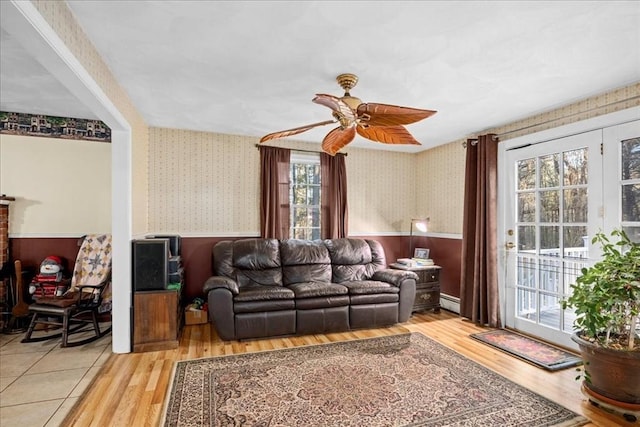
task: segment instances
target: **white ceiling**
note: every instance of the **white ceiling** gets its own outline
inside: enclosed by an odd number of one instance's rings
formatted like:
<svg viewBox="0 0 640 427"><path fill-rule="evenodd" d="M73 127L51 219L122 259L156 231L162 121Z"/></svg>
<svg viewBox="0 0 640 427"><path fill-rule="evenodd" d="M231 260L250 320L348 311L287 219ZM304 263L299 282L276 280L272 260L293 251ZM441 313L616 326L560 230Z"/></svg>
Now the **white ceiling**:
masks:
<svg viewBox="0 0 640 427"><path fill-rule="evenodd" d="M470 1L306 1L93 1L68 1L70 9L149 126L197 130L259 137L268 133L330 119L330 109L310 102L316 93L343 95L334 78L345 71L359 75L360 81L350 94L367 101L438 110L437 115L406 127L423 146L386 146L357 137L352 146L413 152L461 139L535 114L640 81L640 1L498 1L492 2ZM89 118L95 118L95 113L80 103L34 59L21 49L19 41L1 30L0 110ZM332 125L297 135L295 139L319 143Z"/></svg>

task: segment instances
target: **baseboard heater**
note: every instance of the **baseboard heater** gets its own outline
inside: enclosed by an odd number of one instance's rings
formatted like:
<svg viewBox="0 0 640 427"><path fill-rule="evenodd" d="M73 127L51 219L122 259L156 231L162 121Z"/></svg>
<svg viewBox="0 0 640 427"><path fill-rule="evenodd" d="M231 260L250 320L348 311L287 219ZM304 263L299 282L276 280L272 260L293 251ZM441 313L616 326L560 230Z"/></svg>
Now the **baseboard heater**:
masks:
<svg viewBox="0 0 640 427"><path fill-rule="evenodd" d="M440 302L441 308L455 313L460 314L460 298L456 297L446 294L441 293L440 298Z"/></svg>

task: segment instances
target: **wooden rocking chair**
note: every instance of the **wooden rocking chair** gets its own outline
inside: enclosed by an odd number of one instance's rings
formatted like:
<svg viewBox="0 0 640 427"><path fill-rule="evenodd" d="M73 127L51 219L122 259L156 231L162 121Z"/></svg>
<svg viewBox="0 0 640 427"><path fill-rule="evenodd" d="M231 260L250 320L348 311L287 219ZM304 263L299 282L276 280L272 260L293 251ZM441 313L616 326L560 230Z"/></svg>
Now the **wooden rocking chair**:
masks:
<svg viewBox="0 0 640 427"><path fill-rule="evenodd" d="M85 344L101 338L111 331L111 326L101 332L99 322L99 309L103 302L103 297L111 283L111 272L112 250L110 235L86 235L83 240L77 256L69 290L60 296L45 296L35 297L36 303L29 305L29 311L32 315L31 321L22 343L42 341L62 337L61 347L71 347ZM61 333L32 337L37 324L61 326ZM87 332L92 330L95 334L87 338L70 342L69 335L82 332ZM92 325L92 329L86 326Z"/></svg>

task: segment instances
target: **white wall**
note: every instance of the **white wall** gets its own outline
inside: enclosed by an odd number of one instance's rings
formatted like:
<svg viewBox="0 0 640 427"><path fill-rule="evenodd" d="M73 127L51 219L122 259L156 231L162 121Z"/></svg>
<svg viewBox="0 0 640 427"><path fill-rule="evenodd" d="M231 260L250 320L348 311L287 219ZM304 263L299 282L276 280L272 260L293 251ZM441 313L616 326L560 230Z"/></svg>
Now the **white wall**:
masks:
<svg viewBox="0 0 640 427"><path fill-rule="evenodd" d="M12 203L9 230L10 237L78 236L89 233L111 233L111 144L100 142L24 136L1 134L0 139L0 193L16 197L16 202Z"/></svg>

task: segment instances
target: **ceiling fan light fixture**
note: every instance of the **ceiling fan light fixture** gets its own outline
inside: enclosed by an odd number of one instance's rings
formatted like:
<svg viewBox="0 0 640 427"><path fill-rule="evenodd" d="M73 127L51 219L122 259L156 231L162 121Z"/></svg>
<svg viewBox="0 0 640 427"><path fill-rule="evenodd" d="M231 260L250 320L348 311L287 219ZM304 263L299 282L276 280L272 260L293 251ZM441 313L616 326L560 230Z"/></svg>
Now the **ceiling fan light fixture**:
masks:
<svg viewBox="0 0 640 427"><path fill-rule="evenodd" d="M338 83L342 88L345 92L345 96L349 96L349 90L355 87L358 81L358 77L354 74L348 73L344 73L337 76L336 79Z"/></svg>

